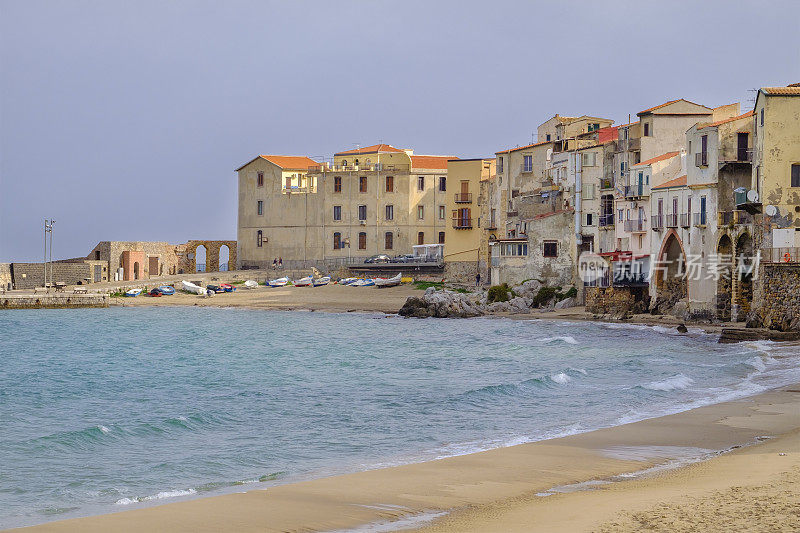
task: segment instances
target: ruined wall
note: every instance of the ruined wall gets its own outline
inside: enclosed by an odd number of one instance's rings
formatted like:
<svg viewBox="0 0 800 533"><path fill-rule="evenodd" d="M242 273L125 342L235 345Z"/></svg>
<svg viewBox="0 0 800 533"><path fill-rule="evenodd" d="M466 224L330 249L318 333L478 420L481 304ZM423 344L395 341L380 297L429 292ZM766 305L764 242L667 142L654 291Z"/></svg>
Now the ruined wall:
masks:
<svg viewBox="0 0 800 533"><path fill-rule="evenodd" d="M13 281L11 271L11 263L0 263L0 288L4 289L9 290L13 288Z"/></svg>
<svg viewBox="0 0 800 533"><path fill-rule="evenodd" d="M105 294L80 295L59 293L54 295L53 293L44 295L10 295L0 296L0 309L30 309L53 308L101 308L109 306L109 296Z"/></svg>
<svg viewBox="0 0 800 533"><path fill-rule="evenodd" d="M758 276L754 283L754 292L752 310L760 325L774 329L785 331L792 329L796 330L800 329L800 277L800 264L794 263L777 263L773 264L762 264L759 269Z"/></svg>
<svg viewBox="0 0 800 533"><path fill-rule="evenodd" d="M640 313L646 311L647 301L646 288L622 287L609 287L605 288L597 287L585 287L585 306L587 312L598 314L623 315L630 313Z"/></svg>
<svg viewBox="0 0 800 533"><path fill-rule="evenodd" d="M59 282L69 284L85 283L85 279L91 277L90 265L86 263L54 262L48 265L48 283L50 280L50 269L52 265L52 278L53 282ZM15 289L29 289L43 286L44 280L44 263L12 263L11 268L13 275L13 284Z"/></svg>

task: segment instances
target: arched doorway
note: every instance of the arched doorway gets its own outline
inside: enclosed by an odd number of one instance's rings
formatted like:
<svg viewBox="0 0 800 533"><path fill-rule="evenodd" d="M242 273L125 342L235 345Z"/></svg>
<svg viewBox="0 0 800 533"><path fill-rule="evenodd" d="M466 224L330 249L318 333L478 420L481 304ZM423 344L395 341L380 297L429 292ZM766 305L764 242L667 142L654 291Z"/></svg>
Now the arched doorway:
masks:
<svg viewBox="0 0 800 533"><path fill-rule="evenodd" d="M733 291L732 320L739 321L744 321L750 311L753 295L753 269L754 263L753 244L751 236L747 233L743 233L736 241L735 258L736 270L733 277Z"/></svg>
<svg viewBox="0 0 800 533"><path fill-rule="evenodd" d="M195 263L196 267L195 272L206 272L207 248L203 245L199 245L195 251Z"/></svg>
<svg viewBox="0 0 800 533"><path fill-rule="evenodd" d="M223 244L219 250L219 271L226 271L230 270L229 266L230 256L230 250L228 246Z"/></svg>
<svg viewBox="0 0 800 533"><path fill-rule="evenodd" d="M686 260L681 241L675 232L671 231L664 241L658 259L656 274L656 289L659 308L665 311L673 308L678 301L685 299L687 295Z"/></svg>
<svg viewBox="0 0 800 533"><path fill-rule="evenodd" d="M725 233L720 239L717 248L717 271L716 308L718 318L722 320L730 320L731 316L732 294L732 287L733 243L730 237Z"/></svg>

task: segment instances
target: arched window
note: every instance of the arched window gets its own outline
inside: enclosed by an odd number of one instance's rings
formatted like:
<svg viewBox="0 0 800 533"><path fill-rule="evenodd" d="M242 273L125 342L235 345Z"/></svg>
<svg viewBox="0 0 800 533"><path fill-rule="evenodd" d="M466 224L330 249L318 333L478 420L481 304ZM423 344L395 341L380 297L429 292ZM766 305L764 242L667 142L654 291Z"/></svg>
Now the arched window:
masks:
<svg viewBox="0 0 800 533"><path fill-rule="evenodd" d="M257 247L262 247L263 241L263 235L262 230L258 230L257 232L256 241Z"/></svg>

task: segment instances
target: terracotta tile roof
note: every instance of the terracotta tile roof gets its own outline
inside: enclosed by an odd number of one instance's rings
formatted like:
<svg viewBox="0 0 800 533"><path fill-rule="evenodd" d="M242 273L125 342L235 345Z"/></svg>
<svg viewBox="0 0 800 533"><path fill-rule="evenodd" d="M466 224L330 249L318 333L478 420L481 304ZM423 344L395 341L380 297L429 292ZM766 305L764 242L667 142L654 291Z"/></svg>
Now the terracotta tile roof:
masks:
<svg viewBox="0 0 800 533"><path fill-rule="evenodd" d="M447 164L448 160L455 160L459 158L452 156L440 156L418 155L411 156L411 164L413 169L447 169Z"/></svg>
<svg viewBox="0 0 800 533"><path fill-rule="evenodd" d="M781 87L765 87L761 88L761 91L768 95L781 96L800 96L800 86L792 85L793 86Z"/></svg>
<svg viewBox="0 0 800 533"><path fill-rule="evenodd" d="M677 178L668 181L658 186L651 188L654 190L661 189L665 189L675 187L686 186L687 180L687 175L684 175Z"/></svg>
<svg viewBox="0 0 800 533"><path fill-rule="evenodd" d="M320 165L317 162L305 156L292 156L270 155L259 155L246 163L235 170L237 172L251 163L259 159L264 159L278 166L283 169L300 170L306 170L311 166Z"/></svg>
<svg viewBox="0 0 800 533"><path fill-rule="evenodd" d="M500 154L509 153L516 151L525 149L542 145L546 144L550 144L555 141L543 141L537 143L511 148L501 151L496 152L496 154Z"/></svg>
<svg viewBox="0 0 800 533"><path fill-rule="evenodd" d="M652 107L639 112L637 115L640 115L651 112L677 102L682 101L703 107L706 107L696 103L685 99L677 99L675 100L671 100L657 106Z"/></svg>
<svg viewBox="0 0 800 533"><path fill-rule="evenodd" d="M637 167L649 165L653 163L669 159L675 157L681 153L677 151L669 152L641 162L631 166L633 167Z"/></svg>
<svg viewBox="0 0 800 533"><path fill-rule="evenodd" d="M386 152L403 152L403 150L399 149L387 144L378 144L370 146L336 153L335 156L344 155L353 155L373 153Z"/></svg>
<svg viewBox="0 0 800 533"><path fill-rule="evenodd" d="M291 156L269 155L260 155L260 157L284 169L298 169L307 170L309 166L314 166L320 164L305 156Z"/></svg>
<svg viewBox="0 0 800 533"><path fill-rule="evenodd" d="M698 126L698 130L705 128L711 127L715 127L726 123L745 118L753 116L754 112L752 110L741 115L722 120L716 122L705 124Z"/></svg>
<svg viewBox="0 0 800 533"><path fill-rule="evenodd" d="M598 136L598 141L600 144L604 144L608 142L615 141L618 139L618 126L608 126L610 127L601 128L597 130Z"/></svg>

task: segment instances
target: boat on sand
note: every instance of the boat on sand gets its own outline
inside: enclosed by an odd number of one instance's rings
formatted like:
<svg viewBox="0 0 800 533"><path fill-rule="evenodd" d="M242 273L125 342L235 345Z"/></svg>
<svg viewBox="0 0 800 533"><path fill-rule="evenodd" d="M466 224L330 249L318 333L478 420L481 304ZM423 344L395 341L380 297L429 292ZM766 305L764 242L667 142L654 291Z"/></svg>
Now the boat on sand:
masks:
<svg viewBox="0 0 800 533"><path fill-rule="evenodd" d="M314 287L326 285L330 283L331 279L329 276L324 276L322 277L313 279L312 284Z"/></svg>
<svg viewBox="0 0 800 533"><path fill-rule="evenodd" d="M128 297L135 297L141 294L142 290L141 288L137 288L135 289L131 289L125 292L125 296Z"/></svg>
<svg viewBox="0 0 800 533"><path fill-rule="evenodd" d="M200 295L206 295L206 289L195 284L187 281L181 281L182 289L188 292Z"/></svg>
<svg viewBox="0 0 800 533"><path fill-rule="evenodd" d="M258 282L254 280L246 280L243 285L245 288L250 289L254 289L258 287Z"/></svg>
<svg viewBox="0 0 800 533"><path fill-rule="evenodd" d="M289 281L288 277L282 277L277 279L269 280L267 283L268 286L273 287L282 287L288 284L290 282Z"/></svg>
<svg viewBox="0 0 800 533"><path fill-rule="evenodd" d="M402 279L402 275L403 274L399 273L391 278L383 279L384 278L375 279L375 286L380 288L383 287L390 287L400 285Z"/></svg>
<svg viewBox="0 0 800 533"><path fill-rule="evenodd" d="M297 287L311 286L313 282L313 280L312 276L306 276L306 277L296 280L292 284Z"/></svg>

